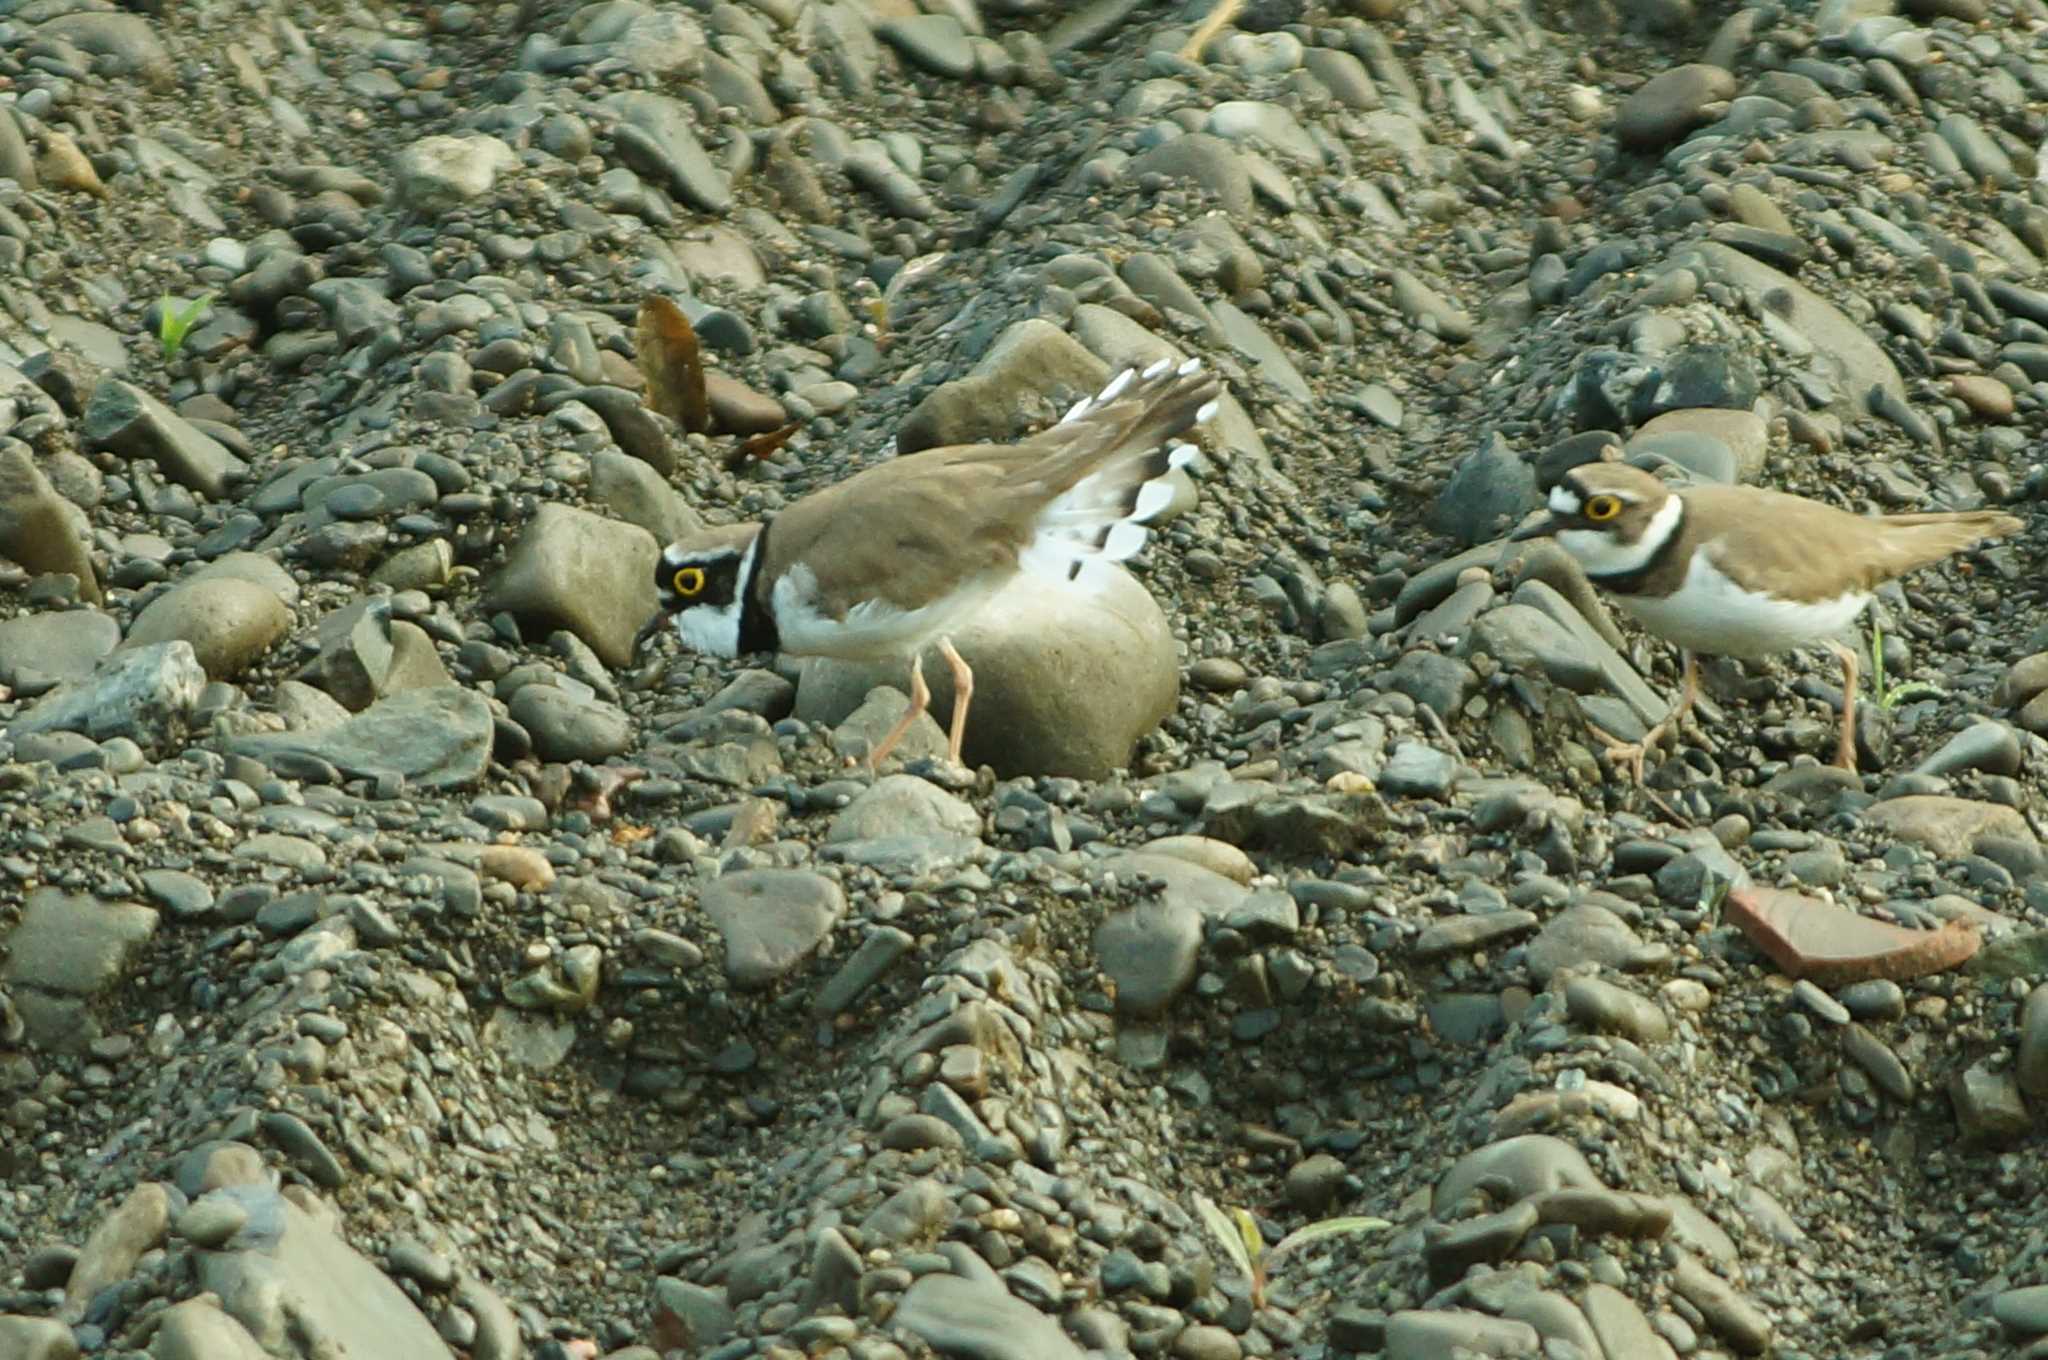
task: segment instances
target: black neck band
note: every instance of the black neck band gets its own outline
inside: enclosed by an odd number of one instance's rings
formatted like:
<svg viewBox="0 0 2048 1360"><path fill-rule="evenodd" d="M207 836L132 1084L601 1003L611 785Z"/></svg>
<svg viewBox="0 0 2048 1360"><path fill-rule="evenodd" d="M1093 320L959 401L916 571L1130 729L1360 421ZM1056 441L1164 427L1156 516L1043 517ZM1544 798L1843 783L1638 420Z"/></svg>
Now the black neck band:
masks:
<svg viewBox="0 0 2048 1360"><path fill-rule="evenodd" d="M752 556L744 577L738 584L738 597L741 608L737 645L740 656L778 652L780 648L779 630L770 605L755 591L768 555L768 537L773 524L770 520L763 525L752 545Z"/></svg>
<svg viewBox="0 0 2048 1360"><path fill-rule="evenodd" d="M1599 588L1614 594L1633 595L1642 591L1649 577L1670 560L1683 535L1684 515L1682 509L1680 515L1672 525L1664 540L1641 566L1623 573L1600 575L1588 574L1588 579Z"/></svg>

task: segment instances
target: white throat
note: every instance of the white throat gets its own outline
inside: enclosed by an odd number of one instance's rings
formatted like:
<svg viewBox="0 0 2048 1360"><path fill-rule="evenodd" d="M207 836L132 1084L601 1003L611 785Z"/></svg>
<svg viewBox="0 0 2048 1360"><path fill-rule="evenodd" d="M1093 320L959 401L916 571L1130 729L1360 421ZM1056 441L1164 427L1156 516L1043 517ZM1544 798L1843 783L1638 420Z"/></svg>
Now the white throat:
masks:
<svg viewBox="0 0 2048 1360"><path fill-rule="evenodd" d="M733 658L738 656L741 620L760 537L758 533L747 547L740 561L734 598L723 606L701 605L687 607L677 612L674 619L675 629L686 646L699 653L724 658Z"/></svg>
<svg viewBox="0 0 2048 1360"><path fill-rule="evenodd" d="M1680 526L1685 508L1679 495L1672 495L1654 513L1639 540L1632 544L1619 541L1610 533L1596 529L1569 529L1558 532L1556 538L1560 545L1576 559L1589 577L1596 578L1624 575L1644 569Z"/></svg>

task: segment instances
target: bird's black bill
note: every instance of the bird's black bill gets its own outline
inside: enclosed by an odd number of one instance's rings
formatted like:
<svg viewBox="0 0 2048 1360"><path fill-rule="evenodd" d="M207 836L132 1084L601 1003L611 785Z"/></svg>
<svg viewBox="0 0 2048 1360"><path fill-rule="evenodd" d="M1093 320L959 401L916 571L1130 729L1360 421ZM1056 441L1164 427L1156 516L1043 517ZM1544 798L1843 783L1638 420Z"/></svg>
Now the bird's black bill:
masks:
<svg viewBox="0 0 2048 1360"><path fill-rule="evenodd" d="M1546 514L1539 519L1525 525L1509 535L1509 541L1523 541L1552 535L1565 526L1555 514Z"/></svg>
<svg viewBox="0 0 2048 1360"><path fill-rule="evenodd" d="M636 656L649 639L661 630L668 622L670 615L666 610L658 609L643 625L636 635L632 650Z"/></svg>

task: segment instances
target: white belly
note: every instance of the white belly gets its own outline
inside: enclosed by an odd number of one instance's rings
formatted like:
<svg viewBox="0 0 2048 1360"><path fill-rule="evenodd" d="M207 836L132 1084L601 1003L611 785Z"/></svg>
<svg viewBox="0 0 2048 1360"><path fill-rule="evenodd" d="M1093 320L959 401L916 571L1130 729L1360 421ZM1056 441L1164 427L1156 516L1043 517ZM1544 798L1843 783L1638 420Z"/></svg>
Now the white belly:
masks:
<svg viewBox="0 0 2048 1360"><path fill-rule="evenodd" d="M1002 582L964 582L953 592L920 608L904 610L878 600L856 605L836 620L815 607L815 577L800 565L778 580L771 593L782 653L794 656L821 656L858 661L910 658L966 622L992 598Z"/></svg>
<svg viewBox="0 0 2048 1360"><path fill-rule="evenodd" d="M1612 595L1615 604L1658 636L1697 653L1757 659L1829 639L1846 630L1872 599L1867 592L1849 592L1828 601L1796 602L1743 592L1702 554L1696 554L1679 590L1668 596Z"/></svg>

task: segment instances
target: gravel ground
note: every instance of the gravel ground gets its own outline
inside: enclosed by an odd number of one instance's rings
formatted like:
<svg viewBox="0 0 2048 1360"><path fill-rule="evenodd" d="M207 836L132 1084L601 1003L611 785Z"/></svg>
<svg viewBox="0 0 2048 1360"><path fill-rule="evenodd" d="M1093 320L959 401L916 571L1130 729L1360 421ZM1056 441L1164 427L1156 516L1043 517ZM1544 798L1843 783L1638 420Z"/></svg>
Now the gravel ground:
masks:
<svg viewBox="0 0 2048 1360"><path fill-rule="evenodd" d="M908 1357L1885 1357L2048 1356L2048 269L2048 9L2037 0L1500 3L823 0L296 6L34 0L0 23L0 735L0 1357ZM903 707L887 672L633 649L660 543L760 516L891 455L1036 430L1126 365L1195 356L1228 384L1191 481L1110 605L1026 592L979 639L973 771L950 767L928 718L879 779L854 762ZM1824 653L1707 669L1709 713L1637 790L1603 767L1585 725L1639 734L1666 706L1677 654L1612 619L1563 554L1500 541L1564 471L1609 447L1701 480L1762 483L1858 510L2002 507L2025 528L1879 593L1856 776L1827 768L1840 690ZM677 299L709 365L709 429L687 433L644 401L635 324L648 295ZM1789 964L1752 924L1767 916L1799 937Z"/></svg>

